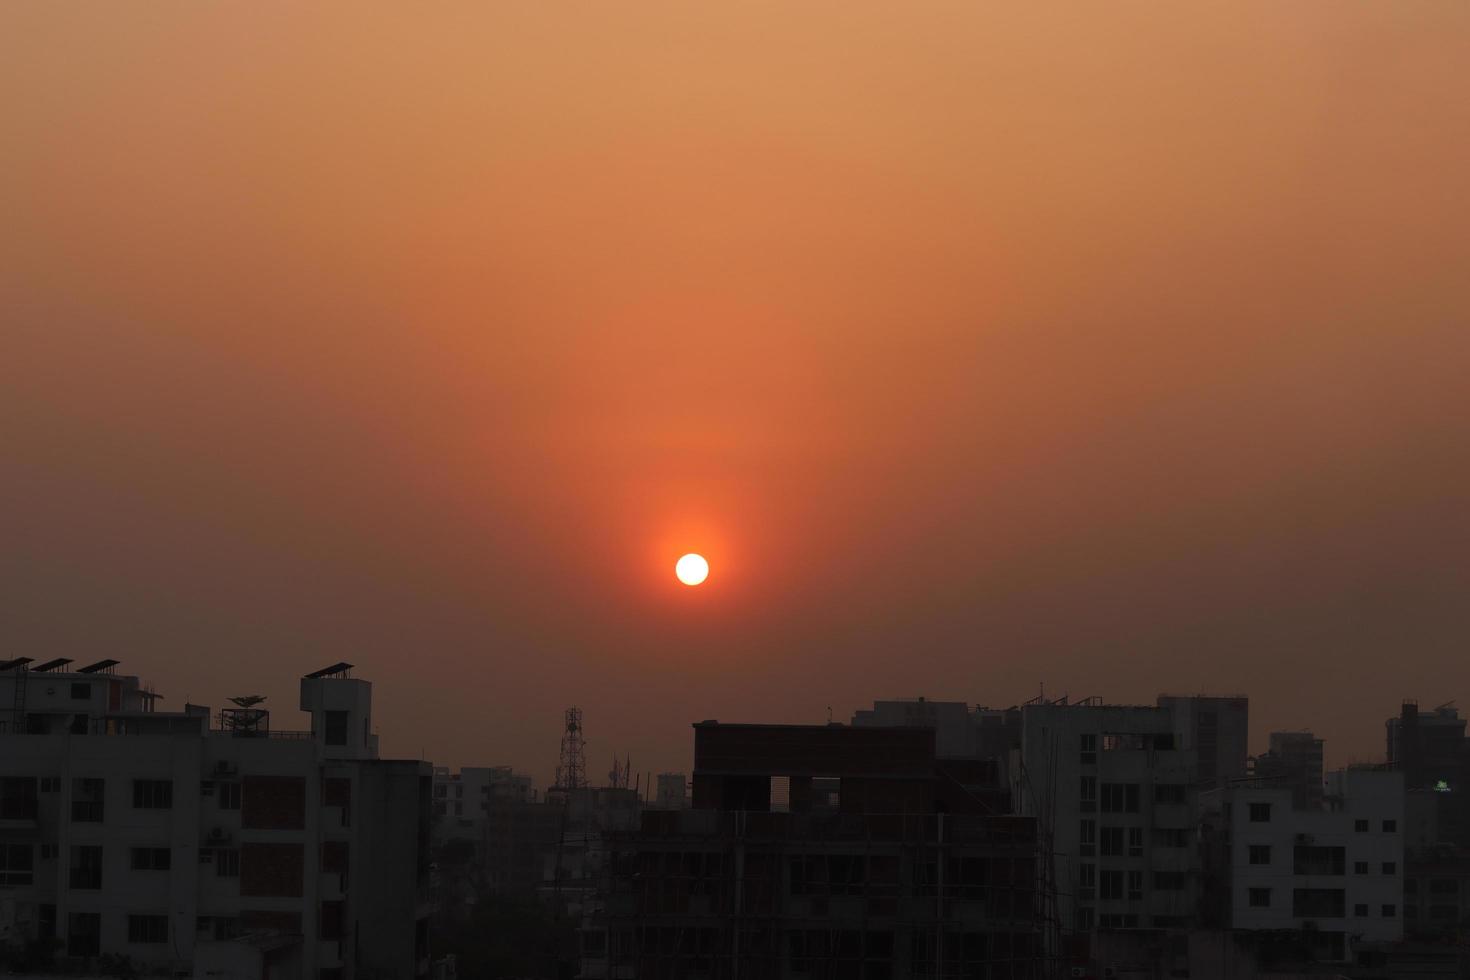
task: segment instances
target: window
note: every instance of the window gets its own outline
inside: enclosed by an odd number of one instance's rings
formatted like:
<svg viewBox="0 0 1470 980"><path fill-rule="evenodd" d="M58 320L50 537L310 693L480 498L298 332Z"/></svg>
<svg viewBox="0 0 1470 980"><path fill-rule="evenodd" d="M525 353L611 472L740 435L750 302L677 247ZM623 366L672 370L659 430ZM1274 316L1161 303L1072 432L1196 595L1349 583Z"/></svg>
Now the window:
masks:
<svg viewBox="0 0 1470 980"><path fill-rule="evenodd" d="M1316 846L1308 844L1296 844L1293 849L1293 873L1297 875L1343 875L1345 871L1345 848L1330 846Z"/></svg>
<svg viewBox="0 0 1470 980"><path fill-rule="evenodd" d="M237 810L241 808L241 784L237 782L220 782L218 786L218 805L220 809Z"/></svg>
<svg viewBox="0 0 1470 980"><path fill-rule="evenodd" d="M39 781L39 790L43 793L50 793L59 792L60 788L60 777L42 777Z"/></svg>
<svg viewBox="0 0 1470 980"><path fill-rule="evenodd" d="M1099 925L1101 929L1116 929L1137 928L1139 916L1135 913L1126 914L1107 914L1100 916Z"/></svg>
<svg viewBox="0 0 1470 980"><path fill-rule="evenodd" d="M37 779L33 777L0 777L0 819L19 820L35 820L37 812Z"/></svg>
<svg viewBox="0 0 1470 980"><path fill-rule="evenodd" d="M1354 863L1354 874L1365 875L1369 873L1369 863L1366 861L1358 861Z"/></svg>
<svg viewBox="0 0 1470 980"><path fill-rule="evenodd" d="M1091 863L1081 863L1079 866L1079 887L1089 889L1096 887L1096 865Z"/></svg>
<svg viewBox="0 0 1470 980"><path fill-rule="evenodd" d="M1102 827L1101 834L1100 855L1105 856L1113 856L1120 857L1124 855L1123 828L1119 827Z"/></svg>
<svg viewBox="0 0 1470 980"><path fill-rule="evenodd" d="M1084 810L1095 810L1097 794L1097 782L1095 776L1081 776L1080 797Z"/></svg>
<svg viewBox="0 0 1470 980"><path fill-rule="evenodd" d="M240 871L240 852L236 849L220 849L215 852L216 877L239 877Z"/></svg>
<svg viewBox="0 0 1470 980"><path fill-rule="evenodd" d="M100 778L75 778L73 782L72 803L72 822L102 822L104 817L104 799L105 781Z"/></svg>
<svg viewBox="0 0 1470 980"><path fill-rule="evenodd" d="M1129 870L1127 873L1127 880L1128 900L1133 901L1141 900L1143 891L1143 874L1142 870Z"/></svg>
<svg viewBox="0 0 1470 980"><path fill-rule="evenodd" d="M1383 875L1395 875L1397 870L1395 862L1383 862L1381 868Z"/></svg>
<svg viewBox="0 0 1470 980"><path fill-rule="evenodd" d="M1249 822L1270 822L1271 818L1271 804L1266 802L1253 802L1249 804Z"/></svg>
<svg viewBox="0 0 1470 980"><path fill-rule="evenodd" d="M1186 793L1184 784L1155 784L1154 789L1154 801L1158 804L1182 804L1186 802Z"/></svg>
<svg viewBox="0 0 1470 980"><path fill-rule="evenodd" d="M349 711L329 710L324 712L324 732L325 744L336 746L345 746L347 742L347 734ZM461 792L463 787L457 787Z"/></svg>
<svg viewBox="0 0 1470 980"><path fill-rule="evenodd" d="M1359 917L1367 917L1369 913L1368 911L1369 907L1367 903L1360 903L1354 905L1354 916Z"/></svg>
<svg viewBox="0 0 1470 980"><path fill-rule="evenodd" d="M40 860L44 861L55 860L58 854L58 845L55 843L42 843L40 846Z"/></svg>
<svg viewBox="0 0 1470 980"><path fill-rule="evenodd" d="M1076 917L1077 929L1081 931L1089 931L1093 928L1095 921L1095 908L1083 906L1085 907L1078 907Z"/></svg>
<svg viewBox="0 0 1470 980"><path fill-rule="evenodd" d="M1102 787L1101 808L1102 812L1129 813L1137 813L1139 809L1139 785L1135 783L1103 783Z"/></svg>
<svg viewBox="0 0 1470 980"><path fill-rule="evenodd" d="M139 809L170 809L173 804L173 783L169 780L134 779L133 784L133 807Z"/></svg>
<svg viewBox="0 0 1470 980"><path fill-rule="evenodd" d="M131 851L131 869L139 871L165 871L171 868L171 850L166 847L133 847Z"/></svg>
<svg viewBox="0 0 1470 980"><path fill-rule="evenodd" d="M128 919L128 943L166 943L168 939L168 919L166 915L151 915L129 914Z"/></svg>
<svg viewBox="0 0 1470 980"><path fill-rule="evenodd" d="M1099 900L1117 900L1123 898L1123 871L1115 869L1103 869L1099 876Z"/></svg>
<svg viewBox="0 0 1470 980"><path fill-rule="evenodd" d="M1384 904L1382 907L1382 917L1387 918L1394 918L1396 915L1396 905L1392 904Z"/></svg>
<svg viewBox="0 0 1470 980"><path fill-rule="evenodd" d="M1370 822L1366 819L1356 819L1354 826L1355 832L1368 832L1370 828Z"/></svg>
<svg viewBox="0 0 1470 980"><path fill-rule="evenodd" d="M100 912L74 912L69 914L69 925L67 939L67 952L69 956L84 957L97 956L100 952Z"/></svg>
<svg viewBox="0 0 1470 980"><path fill-rule="evenodd" d="M1096 822L1092 820L1081 820L1079 827L1079 852L1081 856L1092 856L1095 850L1096 840Z"/></svg>
<svg viewBox="0 0 1470 980"><path fill-rule="evenodd" d="M0 887L29 886L33 884L33 850L29 843L0 843Z"/></svg>
<svg viewBox="0 0 1470 980"><path fill-rule="evenodd" d="M1343 889L1319 888L1296 888L1293 892L1293 915L1297 917L1316 918L1343 918L1345 911L1345 893Z"/></svg>
<svg viewBox="0 0 1470 980"><path fill-rule="evenodd" d="M1080 760L1082 765L1092 765L1097 763L1097 738L1096 734L1081 734L1080 739L1081 746L1080 753Z"/></svg>
<svg viewBox="0 0 1470 980"><path fill-rule="evenodd" d="M1249 864L1254 865L1269 865L1271 862L1271 845L1262 845L1254 844L1249 846L1248 851L1248 856Z"/></svg>
<svg viewBox="0 0 1470 980"><path fill-rule="evenodd" d="M91 684L84 682L75 682L71 684L70 696L72 700L90 700L91 696Z"/></svg>
<svg viewBox="0 0 1470 980"><path fill-rule="evenodd" d="M1143 851L1143 832L1141 827L1127 827L1128 843L1128 855L1131 857L1137 857L1142 855Z"/></svg>
<svg viewBox="0 0 1470 980"><path fill-rule="evenodd" d="M70 888L83 889L93 890L101 888L102 876L102 847L98 845L73 845L71 851Z"/></svg>
<svg viewBox="0 0 1470 980"><path fill-rule="evenodd" d="M1269 908L1271 903L1271 889L1266 887L1253 887L1248 890L1248 896L1249 906L1253 908Z"/></svg>
<svg viewBox="0 0 1470 980"><path fill-rule="evenodd" d="M1161 890L1183 890L1186 886L1186 873L1182 871L1153 871L1153 888Z"/></svg>
<svg viewBox="0 0 1470 980"><path fill-rule="evenodd" d="M1396 819L1386 819L1382 821L1382 831L1385 833L1396 833Z"/></svg>

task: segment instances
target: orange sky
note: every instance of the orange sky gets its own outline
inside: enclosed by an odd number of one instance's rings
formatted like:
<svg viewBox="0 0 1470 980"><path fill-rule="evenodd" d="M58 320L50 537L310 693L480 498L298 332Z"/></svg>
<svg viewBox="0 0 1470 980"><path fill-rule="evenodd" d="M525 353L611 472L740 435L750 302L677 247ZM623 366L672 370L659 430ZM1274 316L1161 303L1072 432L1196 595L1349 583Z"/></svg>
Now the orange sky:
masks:
<svg viewBox="0 0 1470 980"><path fill-rule="evenodd" d="M1315 727L1334 761L1375 756L1398 699L1470 696L1463 666L1470 591L1470 8L1461 2L1034 5L802 3L314 5L9 3L0 8L0 621L7 650L31 656L120 657L178 704L265 692L294 725L294 676L341 658L374 680L385 750L459 765L509 763L549 776L564 705L584 707L597 774L616 749L644 770L687 766L690 720L820 721L877 697L924 695L1005 705L1047 689L1145 702L1161 690L1249 692L1256 729ZM714 572L699 591L677 585L671 563L688 549L709 555Z"/></svg>

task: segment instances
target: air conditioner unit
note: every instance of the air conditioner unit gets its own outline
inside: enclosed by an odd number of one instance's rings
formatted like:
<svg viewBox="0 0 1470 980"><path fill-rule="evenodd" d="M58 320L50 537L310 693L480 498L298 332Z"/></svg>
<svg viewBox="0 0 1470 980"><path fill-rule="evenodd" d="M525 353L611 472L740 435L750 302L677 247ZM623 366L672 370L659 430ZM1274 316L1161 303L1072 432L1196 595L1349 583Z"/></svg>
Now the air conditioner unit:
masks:
<svg viewBox="0 0 1470 980"><path fill-rule="evenodd" d="M228 841L229 837L226 831L222 828L217 827L210 830L208 837L209 843L220 843Z"/></svg>
<svg viewBox="0 0 1470 980"><path fill-rule="evenodd" d="M1086 978L1088 974L1086 967L1074 966L1070 968L1070 978Z"/></svg>
<svg viewBox="0 0 1470 980"><path fill-rule="evenodd" d="M1118 977L1117 968L1113 966L1104 966L1102 976L1108 980Z"/></svg>

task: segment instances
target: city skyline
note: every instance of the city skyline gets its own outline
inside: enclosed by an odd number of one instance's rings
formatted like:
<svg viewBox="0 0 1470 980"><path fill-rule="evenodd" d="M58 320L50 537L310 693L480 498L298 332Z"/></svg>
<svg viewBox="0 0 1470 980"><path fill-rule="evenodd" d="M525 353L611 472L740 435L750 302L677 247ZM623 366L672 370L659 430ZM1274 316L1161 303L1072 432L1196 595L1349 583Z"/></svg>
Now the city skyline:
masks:
<svg viewBox="0 0 1470 980"><path fill-rule="evenodd" d="M1009 705L1046 690L1149 704L1159 692L1249 693L1257 736L1308 721L1336 762L1381 755L1382 724L1403 698L1464 701L1470 584L1470 282L1469 116L1470 7L1359 3L1085 10L650 4L627 10L452 4L436 10L21 4L0 7L6 176L0 191L0 619L7 656L115 658L159 684L168 707L253 693L290 706L288 679L311 664L350 660L377 679L386 755L467 764L511 760L546 778L566 706L583 708L598 770L616 753L648 771L679 768L691 721L822 722L884 697L920 696ZM710 559L705 585L680 586L673 562L690 551Z"/></svg>

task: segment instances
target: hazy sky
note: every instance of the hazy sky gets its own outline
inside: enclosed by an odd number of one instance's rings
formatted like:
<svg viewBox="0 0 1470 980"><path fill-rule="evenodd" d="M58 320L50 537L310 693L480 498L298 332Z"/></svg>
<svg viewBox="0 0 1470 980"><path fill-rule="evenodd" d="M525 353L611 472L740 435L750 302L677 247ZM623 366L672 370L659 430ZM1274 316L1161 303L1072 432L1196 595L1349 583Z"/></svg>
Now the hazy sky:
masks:
<svg viewBox="0 0 1470 980"><path fill-rule="evenodd" d="M1004 706L1046 690L1150 703L1158 692L1248 692L1256 745L1274 728L1311 727L1326 738L1330 763L1377 756L1401 697L1470 699L1470 8L1462 0L1187 4L766 3L106 4L14 1L0 5L0 635L8 654L120 659L179 705L261 692L293 728L299 674L342 658L372 680L385 752L457 765L511 763L549 778L565 705L584 708L595 776L620 752L640 771L687 767L694 719L821 722L875 698L924 695ZM688 549L706 553L714 571L699 591L675 583L672 561Z"/></svg>

